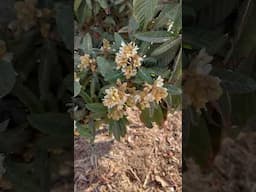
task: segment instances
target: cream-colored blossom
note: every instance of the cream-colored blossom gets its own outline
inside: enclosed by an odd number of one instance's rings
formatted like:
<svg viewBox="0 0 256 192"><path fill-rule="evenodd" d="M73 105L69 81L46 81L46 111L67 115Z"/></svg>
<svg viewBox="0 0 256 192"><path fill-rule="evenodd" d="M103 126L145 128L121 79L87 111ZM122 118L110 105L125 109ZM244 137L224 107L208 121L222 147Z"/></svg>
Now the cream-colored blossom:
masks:
<svg viewBox="0 0 256 192"><path fill-rule="evenodd" d="M127 83L123 83L123 85L118 79L117 84L117 86L115 87L110 87L110 88L105 90L106 95L105 96L103 100L104 107L105 106L109 108L109 109L118 106L123 106L127 100L128 98L128 94L126 92Z"/></svg>
<svg viewBox="0 0 256 192"><path fill-rule="evenodd" d="M208 62L212 62L213 57L207 54L205 49L201 49L199 53L192 61L188 69L183 72L184 81L183 90L185 105L183 105L184 109L190 105L194 106L197 110L198 111L203 108L205 108L207 103L209 102L218 100L222 94L222 89L220 85L220 79L209 74L212 68L212 65Z"/></svg>
<svg viewBox="0 0 256 192"><path fill-rule="evenodd" d="M135 76L137 72L137 67L138 69L141 65L142 60L143 60L141 56L139 56L138 51L137 53L138 47L133 42L127 43L129 44L122 43L122 45L119 51L116 55L115 61L117 65L117 69L121 69L124 74L126 78L126 79L130 79L131 77Z"/></svg>
<svg viewBox="0 0 256 192"><path fill-rule="evenodd" d="M140 100L139 94L135 87L127 87L127 83L123 83L122 84L120 80L117 80L116 86L111 87L105 91L106 94L103 99L103 105L107 107L108 109L108 118L115 120L118 120L123 117L126 113L128 107L134 107Z"/></svg>
<svg viewBox="0 0 256 192"><path fill-rule="evenodd" d="M107 39L103 39L103 44L101 48L102 51L105 52L109 52L111 49L110 43Z"/></svg>
<svg viewBox="0 0 256 192"><path fill-rule="evenodd" d="M173 21L169 20L167 24L168 27L167 31L170 32L172 30L174 23Z"/></svg>
<svg viewBox="0 0 256 192"><path fill-rule="evenodd" d="M122 118L127 114L125 108L123 107L114 107L110 109L109 108L108 114L108 118L115 120L118 120Z"/></svg>
<svg viewBox="0 0 256 192"><path fill-rule="evenodd" d="M112 87L106 90L106 94L103 101L103 104L109 108L112 108L116 106L123 106L127 100L127 94L119 90L115 87Z"/></svg>
<svg viewBox="0 0 256 192"><path fill-rule="evenodd" d="M151 107L150 106L150 103L155 102L159 103L162 99L166 98L168 95L167 89L163 87L164 83L163 84L163 80L160 75L154 82L153 85L148 84L146 83L143 90L140 94L141 102L140 100L140 105L142 109Z"/></svg>
<svg viewBox="0 0 256 192"><path fill-rule="evenodd" d="M94 72L96 71L97 63L96 65L96 60L92 58L90 58L90 55L86 54L84 54L84 55L80 57L80 59L81 63L76 67L78 67L80 71L82 71L86 69L89 69Z"/></svg>
<svg viewBox="0 0 256 192"><path fill-rule="evenodd" d="M50 24L46 22L42 22L40 28L40 30L42 37L47 38L49 37L50 28Z"/></svg>
<svg viewBox="0 0 256 192"><path fill-rule="evenodd" d="M22 29L26 31L30 29L31 27L35 26L37 17L38 9L36 8L37 0L26 0L22 1L17 1L15 4L15 8L17 17L17 21L19 25Z"/></svg>
<svg viewBox="0 0 256 192"><path fill-rule="evenodd" d="M80 79L77 74L78 73L74 72L74 81L79 82L80 80Z"/></svg>
<svg viewBox="0 0 256 192"><path fill-rule="evenodd" d="M191 74L187 74L187 79L184 84L183 87L184 93L187 97L187 101L189 101L188 105L190 104L196 108L198 110L199 110L206 107L205 104L211 101L216 101L222 94L222 89L220 85L220 79L216 77L208 75L205 75L187 72L186 71L183 73L189 73Z"/></svg>
<svg viewBox="0 0 256 192"><path fill-rule="evenodd" d="M44 38L48 38L49 36L50 28L50 24L49 19L53 18L54 16L54 11L51 10L47 8L38 9L36 6L38 2L37 0L26 0L22 1L19 1L15 2L14 6L16 13L16 20L11 22L9 25L9 29L11 29L17 35L18 35L23 32L29 30L33 27L37 25L39 26L40 30L41 33Z"/></svg>
<svg viewBox="0 0 256 192"><path fill-rule="evenodd" d="M189 71L197 73L197 74L208 75L212 69L212 65L210 63L213 59L214 58L207 53L205 48L203 49L201 49L198 55L192 60L190 65L188 69Z"/></svg>

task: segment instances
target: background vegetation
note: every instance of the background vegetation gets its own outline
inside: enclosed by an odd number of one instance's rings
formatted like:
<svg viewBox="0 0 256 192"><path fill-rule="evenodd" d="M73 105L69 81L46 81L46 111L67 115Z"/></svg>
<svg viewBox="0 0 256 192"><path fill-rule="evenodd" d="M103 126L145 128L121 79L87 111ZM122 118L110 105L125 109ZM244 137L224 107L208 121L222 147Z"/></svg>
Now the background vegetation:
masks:
<svg viewBox="0 0 256 192"><path fill-rule="evenodd" d="M22 192L25 191L48 191L55 188L60 182L67 183L73 181L73 170L72 166L73 158L73 130L71 130L73 123L68 114L66 104L71 101L73 93L73 23L72 4L68 5L65 1L34 0L16 1L2 1L1 4L7 9L2 11L1 10L0 45L0 151L4 157L3 168L3 172L1 169L1 190ZM63 174L63 166L68 171ZM67 34L63 33L64 29ZM5 15L2 19L2 14Z"/></svg>
<svg viewBox="0 0 256 192"><path fill-rule="evenodd" d="M227 137L235 138L240 132L245 131L244 126L247 121L255 115L255 92L256 88L255 75L255 27L253 24L253 19L255 15L255 1L214 1L210 0L204 1L199 0L195 1L183 0L183 71L190 71L196 60L203 71L207 71L208 85L200 85L200 80L196 81L198 86L193 89L193 93L201 93L196 96L199 100L206 99L204 107L199 107L195 103L187 107L184 107L183 114L183 138L184 158L193 157L205 170L211 168L214 158L218 154L223 139ZM186 84L192 84L196 77L188 78L184 81L183 91L189 93L188 88L186 91ZM213 95L216 91L220 93L214 100L201 89L209 90L208 94ZM215 79L215 84L209 81L209 78ZM205 47L205 52L198 53ZM217 84L216 78L220 79Z"/></svg>

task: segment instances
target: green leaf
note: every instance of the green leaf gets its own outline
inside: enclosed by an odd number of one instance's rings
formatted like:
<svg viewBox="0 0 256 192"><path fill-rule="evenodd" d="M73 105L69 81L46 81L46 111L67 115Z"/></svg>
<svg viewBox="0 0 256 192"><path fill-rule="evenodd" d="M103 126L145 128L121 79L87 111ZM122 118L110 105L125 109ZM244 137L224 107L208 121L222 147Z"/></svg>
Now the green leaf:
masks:
<svg viewBox="0 0 256 192"><path fill-rule="evenodd" d="M166 88L167 88L170 95L181 95L182 93L181 87L180 89L179 87L172 85L167 85Z"/></svg>
<svg viewBox="0 0 256 192"><path fill-rule="evenodd" d="M92 133L91 132L87 124L79 124L75 125L77 126L77 131L79 132L80 136L88 138L90 138Z"/></svg>
<svg viewBox="0 0 256 192"><path fill-rule="evenodd" d="M76 12L81 4L83 0L74 0L74 11Z"/></svg>
<svg viewBox="0 0 256 192"><path fill-rule="evenodd" d="M73 13L73 6L62 4L64 3L56 3L55 9L56 13L56 19L57 27L58 31L62 38L65 44L67 49L69 49L73 54L74 41L74 37L73 39L74 33L74 29L71 27L67 27L67 23L72 23L74 22Z"/></svg>
<svg viewBox="0 0 256 192"><path fill-rule="evenodd" d="M121 137L124 137L126 133L126 128L127 120L123 118L124 119L121 119L117 121L110 121L109 126L110 132L113 133L114 136L116 140L120 141Z"/></svg>
<svg viewBox="0 0 256 192"><path fill-rule="evenodd" d="M120 129L117 121L111 121L109 124L109 128L111 133L113 134L115 139L118 141L120 141L121 137Z"/></svg>
<svg viewBox="0 0 256 192"><path fill-rule="evenodd" d="M114 62L111 62L102 57L97 57L96 60L97 60L98 68L99 71L104 78L105 81L111 82L115 82L117 79L122 77L122 73L116 70L115 71L115 66Z"/></svg>
<svg viewBox="0 0 256 192"><path fill-rule="evenodd" d="M232 118L233 122L239 125L244 125L251 117L255 116L256 112L256 92L252 92L250 93L239 95L232 95L231 98L232 114Z"/></svg>
<svg viewBox="0 0 256 192"><path fill-rule="evenodd" d="M152 122L150 117L151 115L150 114L150 110L147 108L143 110L142 111L140 115L140 120L144 123L147 128L153 128Z"/></svg>
<svg viewBox="0 0 256 192"><path fill-rule="evenodd" d="M80 81L74 81L74 97L78 96L80 94L81 90L81 86L79 82Z"/></svg>
<svg viewBox="0 0 256 192"><path fill-rule="evenodd" d="M157 125L162 126L162 125L164 121L164 116L163 111L160 105L156 105L154 108L154 111L152 119L153 122L157 123Z"/></svg>
<svg viewBox="0 0 256 192"><path fill-rule="evenodd" d="M11 63L1 60L0 61L0 98L1 98L8 94L13 88L15 84L16 80L16 74L14 69Z"/></svg>
<svg viewBox="0 0 256 192"><path fill-rule="evenodd" d="M86 108L94 114L92 115L96 118L101 118L106 116L107 114L107 108L101 103L88 103L90 104L86 104Z"/></svg>
<svg viewBox="0 0 256 192"><path fill-rule="evenodd" d="M17 82L15 85L15 86L12 93L30 110L30 112L42 112L43 110L42 102L39 99L31 90L20 82Z"/></svg>
<svg viewBox="0 0 256 192"><path fill-rule="evenodd" d="M0 131L0 152L3 153L18 153L22 151L25 148L26 144L31 136L31 134L29 130L27 128L27 124L22 124L21 126L15 127L11 129L3 130Z"/></svg>
<svg viewBox="0 0 256 192"><path fill-rule="evenodd" d="M163 43L170 40L171 38L171 36L169 32L165 31L150 31L148 32L144 32L136 33L135 36L137 39L148 42L153 43Z"/></svg>
<svg viewBox="0 0 256 192"><path fill-rule="evenodd" d="M223 47L227 42L227 37L218 30L210 30L202 28L196 27L185 27L187 28L183 29L183 43L185 48L185 46L189 49L191 49L191 47L194 49L200 49L203 47L205 47L206 48L208 53L212 55L218 53Z"/></svg>
<svg viewBox="0 0 256 192"><path fill-rule="evenodd" d="M198 124L196 126L192 126L190 129L187 148L185 150L186 155L191 156L199 165L204 167L207 166L208 161L212 151L211 145L211 141L207 125L204 119L203 118L199 118L198 120Z"/></svg>
<svg viewBox="0 0 256 192"><path fill-rule="evenodd" d="M153 82L153 80L151 76L151 72L152 72L151 70L147 68L141 67L138 71L136 76L140 81L145 82L152 84Z"/></svg>
<svg viewBox="0 0 256 192"><path fill-rule="evenodd" d="M158 56L168 51L171 51L172 48L176 48L176 47L181 45L181 37L178 37L178 38L174 40L170 40L161 45L157 48L151 53L151 56Z"/></svg>
<svg viewBox="0 0 256 192"><path fill-rule="evenodd" d="M126 27L122 28L121 31L126 31L127 29L127 33L128 32L130 36L134 34L139 28L139 24L134 17L133 15L131 18L130 16L129 22L126 30Z"/></svg>
<svg viewBox="0 0 256 192"><path fill-rule="evenodd" d="M115 32L114 34L115 46L115 47L118 51L121 46L122 42L126 43L125 42L124 39L119 35L120 34Z"/></svg>
<svg viewBox="0 0 256 192"><path fill-rule="evenodd" d="M242 73L225 70L214 68L211 73L217 76L221 79L221 85L222 85L224 89L226 89L229 93L240 94L248 93L256 91L256 82L254 79L243 74Z"/></svg>
<svg viewBox="0 0 256 192"><path fill-rule="evenodd" d="M90 94L91 98L95 98L96 96L96 92L97 86L99 83L98 77L96 73L93 73L93 75L91 79L90 80Z"/></svg>
<svg viewBox="0 0 256 192"><path fill-rule="evenodd" d="M151 20L152 20L155 15L156 9L158 4L158 0L133 0L133 7L134 13L133 13L137 21L139 21L140 25L143 25L144 27L144 29Z"/></svg>
<svg viewBox="0 0 256 192"><path fill-rule="evenodd" d="M92 4L92 0L86 0L87 7L88 6L91 10L93 8Z"/></svg>
<svg viewBox="0 0 256 192"><path fill-rule="evenodd" d="M74 93L74 76L73 74L69 74L65 76L63 80L62 85L59 89L58 98L60 98L61 97L63 92L66 91L66 90L72 92L70 93Z"/></svg>
<svg viewBox="0 0 256 192"><path fill-rule="evenodd" d="M172 106L171 106L173 109L180 110L180 108L182 104L182 96L180 95L169 95L171 96Z"/></svg>
<svg viewBox="0 0 256 192"><path fill-rule="evenodd" d="M76 18L78 21L79 27L82 27L86 21L87 22L91 18L92 14L92 9L91 0L83 0L77 11L75 12Z"/></svg>
<svg viewBox="0 0 256 192"><path fill-rule="evenodd" d="M166 27L166 24L172 22L173 22L173 25L171 30L174 34L178 34L179 33L182 26L181 22L182 20L182 12L181 3L169 3L165 5L164 6L161 12L157 18L156 19L155 24L156 28L159 28Z"/></svg>
<svg viewBox="0 0 256 192"><path fill-rule="evenodd" d="M40 95L40 99L45 100L46 100L50 93L50 88L51 82L53 75L53 67L57 65L58 61L57 53L56 48L57 50L55 43L54 43L50 41L45 41L44 44L40 53L40 64L38 69L39 87Z"/></svg>
<svg viewBox="0 0 256 192"><path fill-rule="evenodd" d="M127 127L126 126L128 122L126 118L123 118L118 121L119 123L121 137L124 137L126 135L127 131Z"/></svg>
<svg viewBox="0 0 256 192"><path fill-rule="evenodd" d="M29 122L31 125L31 126L45 134L50 135L52 135L58 137L68 137L72 134L73 130L73 122L69 116L69 115L59 113L55 113L49 112L50 113L33 114L29 115L28 118Z"/></svg>
<svg viewBox="0 0 256 192"><path fill-rule="evenodd" d="M61 137L56 138L55 136L49 135L42 137L41 137L37 139L36 144L40 149L48 150L50 148L69 148L74 145L73 144L72 139L69 138L71 137L67 137L59 138Z"/></svg>
<svg viewBox="0 0 256 192"><path fill-rule="evenodd" d="M163 111L160 106L161 105L155 104L150 107L151 108L147 108L143 110L142 111L140 117L141 121L145 124L146 127L151 128L153 127L153 122L157 123L160 127L164 121L164 115Z"/></svg>
<svg viewBox="0 0 256 192"><path fill-rule="evenodd" d="M119 71L115 70L110 74L108 74L110 75L106 77L105 80L111 83L115 83L117 80L118 79L123 79L123 73Z"/></svg>
<svg viewBox="0 0 256 192"><path fill-rule="evenodd" d="M82 97L86 104L87 103L92 103L92 98L87 94L85 90L81 90L80 92L80 96Z"/></svg>
<svg viewBox="0 0 256 192"><path fill-rule="evenodd" d="M108 4L106 0L98 0L96 1L100 4L101 8L106 9L108 8Z"/></svg>
<svg viewBox="0 0 256 192"><path fill-rule="evenodd" d="M6 120L2 122L0 122L0 132L1 132L5 131L9 124L9 120L10 122L9 118L8 120Z"/></svg>
<svg viewBox="0 0 256 192"><path fill-rule="evenodd" d="M92 38L90 34L89 33L85 33L87 34L83 37L82 42L80 48L80 49L84 51L84 53L85 53L89 54L91 51L93 47L92 40Z"/></svg>
<svg viewBox="0 0 256 192"><path fill-rule="evenodd" d="M175 83L173 84L181 86L182 76L182 65L186 65L184 64L186 59L182 60L182 48L180 48L179 52L175 60L172 74L169 80L170 83Z"/></svg>

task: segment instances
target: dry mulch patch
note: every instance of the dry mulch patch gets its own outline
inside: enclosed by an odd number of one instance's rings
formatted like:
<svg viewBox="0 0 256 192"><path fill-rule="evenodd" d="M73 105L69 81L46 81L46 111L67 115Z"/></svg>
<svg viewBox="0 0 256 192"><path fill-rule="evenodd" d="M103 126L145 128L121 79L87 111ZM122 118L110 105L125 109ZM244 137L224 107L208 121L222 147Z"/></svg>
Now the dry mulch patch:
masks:
<svg viewBox="0 0 256 192"><path fill-rule="evenodd" d="M128 133L120 142L116 141L104 130L96 136L95 144L91 145L86 139L79 137L75 137L75 191L80 192L166 192L181 192L181 171L182 161L181 156L182 150L181 141L182 137L181 130L181 112L176 112L168 115L168 119L162 128L156 127L150 129L146 128L138 119L138 111L130 111L129 119L132 123L128 128Z"/></svg>

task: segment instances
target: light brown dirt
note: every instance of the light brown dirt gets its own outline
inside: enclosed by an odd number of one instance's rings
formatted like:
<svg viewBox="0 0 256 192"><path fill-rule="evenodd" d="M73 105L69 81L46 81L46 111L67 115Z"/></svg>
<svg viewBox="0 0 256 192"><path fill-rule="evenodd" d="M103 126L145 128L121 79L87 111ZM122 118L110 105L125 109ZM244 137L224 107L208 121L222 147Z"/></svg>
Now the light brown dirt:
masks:
<svg viewBox="0 0 256 192"><path fill-rule="evenodd" d="M106 132L97 135L94 146L90 145L84 138L76 137L75 140L75 191L80 192L166 192L181 192L181 168L182 164L181 155L182 150L181 125L181 112L176 112L168 115L168 119L162 128L156 127L148 129L138 120L138 111L130 111L130 118L131 124L128 128L128 134L119 142L115 141Z"/></svg>

